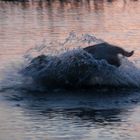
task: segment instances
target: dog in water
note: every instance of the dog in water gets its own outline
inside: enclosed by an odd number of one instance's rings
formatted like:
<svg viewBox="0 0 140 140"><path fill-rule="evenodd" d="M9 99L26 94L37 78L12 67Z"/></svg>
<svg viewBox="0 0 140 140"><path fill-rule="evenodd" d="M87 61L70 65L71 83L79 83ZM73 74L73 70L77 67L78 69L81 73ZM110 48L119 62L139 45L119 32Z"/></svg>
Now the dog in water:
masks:
<svg viewBox="0 0 140 140"><path fill-rule="evenodd" d="M118 54L122 54L120 55L127 57L131 57L134 53L134 51L129 52L125 50L120 47L109 44L105 42L103 43L90 46L84 48L85 51L93 55L94 58L100 60L104 59L105 60L110 64L115 66L118 67L122 64L121 63L119 56L118 58Z"/></svg>

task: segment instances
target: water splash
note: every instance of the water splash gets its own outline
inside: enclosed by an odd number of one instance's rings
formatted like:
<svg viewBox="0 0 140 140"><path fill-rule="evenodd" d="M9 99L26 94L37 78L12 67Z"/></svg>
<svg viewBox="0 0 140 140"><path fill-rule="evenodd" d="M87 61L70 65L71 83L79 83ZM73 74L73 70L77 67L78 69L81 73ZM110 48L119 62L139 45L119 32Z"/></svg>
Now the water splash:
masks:
<svg viewBox="0 0 140 140"><path fill-rule="evenodd" d="M86 87L84 86L99 87L126 87L133 88L131 87L140 88L140 68L136 67L135 62L131 62L125 58L122 58L122 65L118 68L109 64L108 64L106 60L97 60L93 58L93 56L82 49L83 47L100 43L104 41L98 39L92 35L86 34L79 36L72 32L63 42L56 41L49 43L44 39L41 45L37 45L33 48L28 50L23 57L23 62L20 68L12 68L14 69L8 68L9 72L5 71L5 76L4 80L1 80L1 87L27 88L28 89L39 90L57 87Z"/></svg>
<svg viewBox="0 0 140 140"><path fill-rule="evenodd" d="M97 60L92 57L89 53L85 52L82 48L90 45L102 43L104 41L98 39L94 36L92 35L86 34L79 36L78 37L74 32L70 33L68 37L62 42L61 43L56 41L51 43L46 44L44 41L42 45L41 45L27 52L26 56L30 56L31 60L28 65L24 70L23 74L30 77L38 84L40 84L46 86L54 86L52 87L59 86L71 86L75 87L88 86L103 86L124 87L131 87L129 88L136 87L140 87L140 70L136 67L134 63L129 61L125 58L122 58L122 65L118 68L115 67L109 64L108 64L106 60ZM37 55L34 56L33 53L35 51ZM40 57L35 57L35 56L39 56ZM54 48L55 45L55 50Z"/></svg>
<svg viewBox="0 0 140 140"><path fill-rule="evenodd" d="M57 40L56 40L52 42L50 42L46 39L43 40L41 44L38 44L34 47L30 49L26 52L24 56L25 58L26 59L30 61L35 57L36 57L43 54L46 55L52 55L50 56L58 55L75 48L81 48L91 45L98 44L104 42L103 40L99 39L98 39L93 35L85 34L81 34L83 35L79 36L74 32L70 32L68 36L69 37L65 37L67 38L61 42Z"/></svg>

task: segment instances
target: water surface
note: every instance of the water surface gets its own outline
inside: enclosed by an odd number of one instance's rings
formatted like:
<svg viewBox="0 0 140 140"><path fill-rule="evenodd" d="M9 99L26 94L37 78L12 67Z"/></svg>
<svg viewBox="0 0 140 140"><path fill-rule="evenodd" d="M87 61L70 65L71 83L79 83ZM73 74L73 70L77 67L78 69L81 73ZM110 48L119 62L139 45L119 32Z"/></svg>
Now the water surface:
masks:
<svg viewBox="0 0 140 140"><path fill-rule="evenodd" d="M140 92L137 88L125 90L119 89L108 89L98 90L92 89L88 90L86 89L66 90L60 89L48 90L43 92L37 91L33 91L29 88L19 87L21 78L16 72L21 68L21 60L24 66L24 57L28 50L31 48L35 48L36 44L41 44L45 39L47 43L56 41L58 42L65 41L71 31L75 32L78 35L87 34L91 34L101 39L114 44L119 45L128 50L135 50L135 56L129 61L137 60L139 63L139 52L140 20L140 2L137 0L111 0L107 1L103 0L81 0L77 1L71 0L63 0L45 1L41 0L39 1L25 1L21 2L17 1L0 1L0 60L1 64L0 68L0 92L0 139L5 140L24 140L28 139L39 140L64 140L68 139L73 140L79 139L82 140L91 140L95 139L100 140L110 140L114 139L118 140L139 140L140 134L140 121L139 117L140 111ZM59 52L63 46L59 47L58 43L57 45L47 49L51 54L53 49ZM65 45L66 48L74 48L78 46L74 44L76 46L69 46ZM135 70L131 73L135 75ZM24 82L28 85L28 81ZM33 49L28 53L32 52Z"/></svg>

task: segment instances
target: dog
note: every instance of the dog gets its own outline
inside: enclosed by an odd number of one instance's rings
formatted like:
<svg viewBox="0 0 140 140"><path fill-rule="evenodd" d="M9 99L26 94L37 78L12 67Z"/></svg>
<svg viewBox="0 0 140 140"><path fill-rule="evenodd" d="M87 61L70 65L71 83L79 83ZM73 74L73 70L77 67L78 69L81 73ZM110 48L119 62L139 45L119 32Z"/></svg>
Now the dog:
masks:
<svg viewBox="0 0 140 140"><path fill-rule="evenodd" d="M122 54L120 55L127 57L131 57L134 53L134 51L129 52L125 50L120 47L113 45L112 45L108 43L105 42L103 43L90 46L84 48L84 52L85 51L93 55L94 58L98 60L102 60L103 59L107 61L108 63L117 67L119 67L121 64L120 57L119 59L118 54Z"/></svg>

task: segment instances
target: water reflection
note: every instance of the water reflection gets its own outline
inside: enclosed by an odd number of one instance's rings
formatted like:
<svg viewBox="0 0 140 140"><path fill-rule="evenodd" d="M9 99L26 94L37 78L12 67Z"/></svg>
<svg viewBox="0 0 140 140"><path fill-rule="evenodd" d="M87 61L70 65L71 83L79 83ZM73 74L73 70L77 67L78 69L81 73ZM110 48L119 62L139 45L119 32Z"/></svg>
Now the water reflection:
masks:
<svg viewBox="0 0 140 140"><path fill-rule="evenodd" d="M58 6L63 8L67 6L67 7L71 8L84 7L91 9L93 4L93 6L94 6L96 10L99 10L106 6L105 4L106 2L110 3L114 3L118 1L119 0L92 0L94 1L90 0L70 0L72 1L66 0L44 0L46 1L42 0L37 1L31 0L3 0L2 2L1 0L1 5L5 5L5 3L10 5L11 4L13 3L19 5L23 5L23 7L26 5L34 6L39 8L42 9L46 7ZM121 2L125 4L130 3L130 1L135 2L139 1L137 0L132 0L128 1L124 0ZM120 2L121 1L117 2L120 3ZM25 7L28 8L30 7Z"/></svg>
<svg viewBox="0 0 140 140"><path fill-rule="evenodd" d="M127 138L129 134L129 138L134 139L139 136L138 132L134 133L131 129L135 129L135 124L131 124L130 117L133 113L134 108L138 106L140 99L139 91L134 92L130 91L103 91L84 90L70 91L61 90L57 91L49 91L44 93L34 92L28 92L24 90L13 90L7 89L3 94L3 95L7 101L12 103L13 113L10 114L17 117L9 119L10 123L5 125L15 124L14 125L12 132L16 131L15 127L19 126L18 131L24 134L24 138L30 135L30 138L39 137L43 139L47 137L49 140L54 139L60 139L73 138L86 139L90 140L94 138L101 140L105 137L110 138L108 139L115 138ZM10 125L8 128L11 129ZM23 136L21 133L20 136Z"/></svg>
<svg viewBox="0 0 140 140"><path fill-rule="evenodd" d="M86 33L95 34L97 37L107 41L108 42L119 45L119 46L130 47L130 50L134 46L137 48L139 45L139 38L138 40L139 34L139 2L133 1L120 1L112 0L114 1L94 0L95 1L89 0L83 0L73 1L63 0L45 1L42 0L38 1L25 1L21 2L17 1L8 2L0 1L0 36L1 48L8 53L11 53L7 50L10 48L19 52L20 53L34 46L34 44L41 41L45 37L50 41L54 41L55 39L60 40L65 39L68 34L72 31L74 31L79 34Z"/></svg>
<svg viewBox="0 0 140 140"><path fill-rule="evenodd" d="M108 92L82 91L71 92L67 91L53 92L48 91L46 94L26 92L22 90L18 90L8 89L10 90L1 91L0 97L1 103L0 113L2 116L0 119L0 135L2 139L17 139L18 135L23 137L18 139L56 139L86 139L90 140L97 139L131 139L140 139L138 123L135 118L139 118L139 112L134 110L139 105L140 97L139 92L130 91L128 92L106 91ZM55 40L59 41L66 38L71 31L75 31L78 34L93 34L97 37L116 45L126 47L131 50L135 50L137 59L139 58L140 14L140 4L138 0L70 0L41 0L37 1L29 0L16 1L0 1L0 58L2 66L6 63L6 64L13 59L18 60L18 55L22 56L28 49L33 47L36 43L41 42L44 37L50 42ZM7 98L4 101L3 97Z"/></svg>
<svg viewBox="0 0 140 140"><path fill-rule="evenodd" d="M139 138L139 127L138 122L134 122L139 119L139 113L137 108L139 108L140 95L138 91L128 91L124 90L122 91L108 90L110 91L100 90L97 91L93 90L82 90L72 91L60 90L50 91L42 93L36 92L30 92L23 90L5 89L0 95L4 97L0 104L5 110L0 109L1 114L2 113L3 117L8 119L5 121L0 116L0 125L2 129L0 132L1 135L0 138L14 139L18 138L23 139L35 138L44 139L61 139L84 139L91 140L95 138L101 140L105 138L110 140L113 139L133 139L135 140ZM2 104L5 102L5 105Z"/></svg>
<svg viewBox="0 0 140 140"><path fill-rule="evenodd" d="M128 117L126 117L128 112L129 115L129 109L135 107L139 103L140 99L139 91L134 92L134 89L132 95L132 91L119 91L121 90L115 91L96 91L90 90L68 91L62 90L55 92L57 91L48 91L48 93L30 92L32 91L28 92L23 90L23 91L19 93L18 91L8 92L4 95L8 101L9 100L15 102L15 106L20 107L25 111L25 114L39 119L40 117L41 116L46 118L53 119L50 116L58 117L56 116L61 115L65 118L62 119L75 119L79 118L83 121L79 123L84 123L88 121L92 123L97 123L98 125L102 125L107 124L112 125L108 122L117 122L126 121Z"/></svg>

